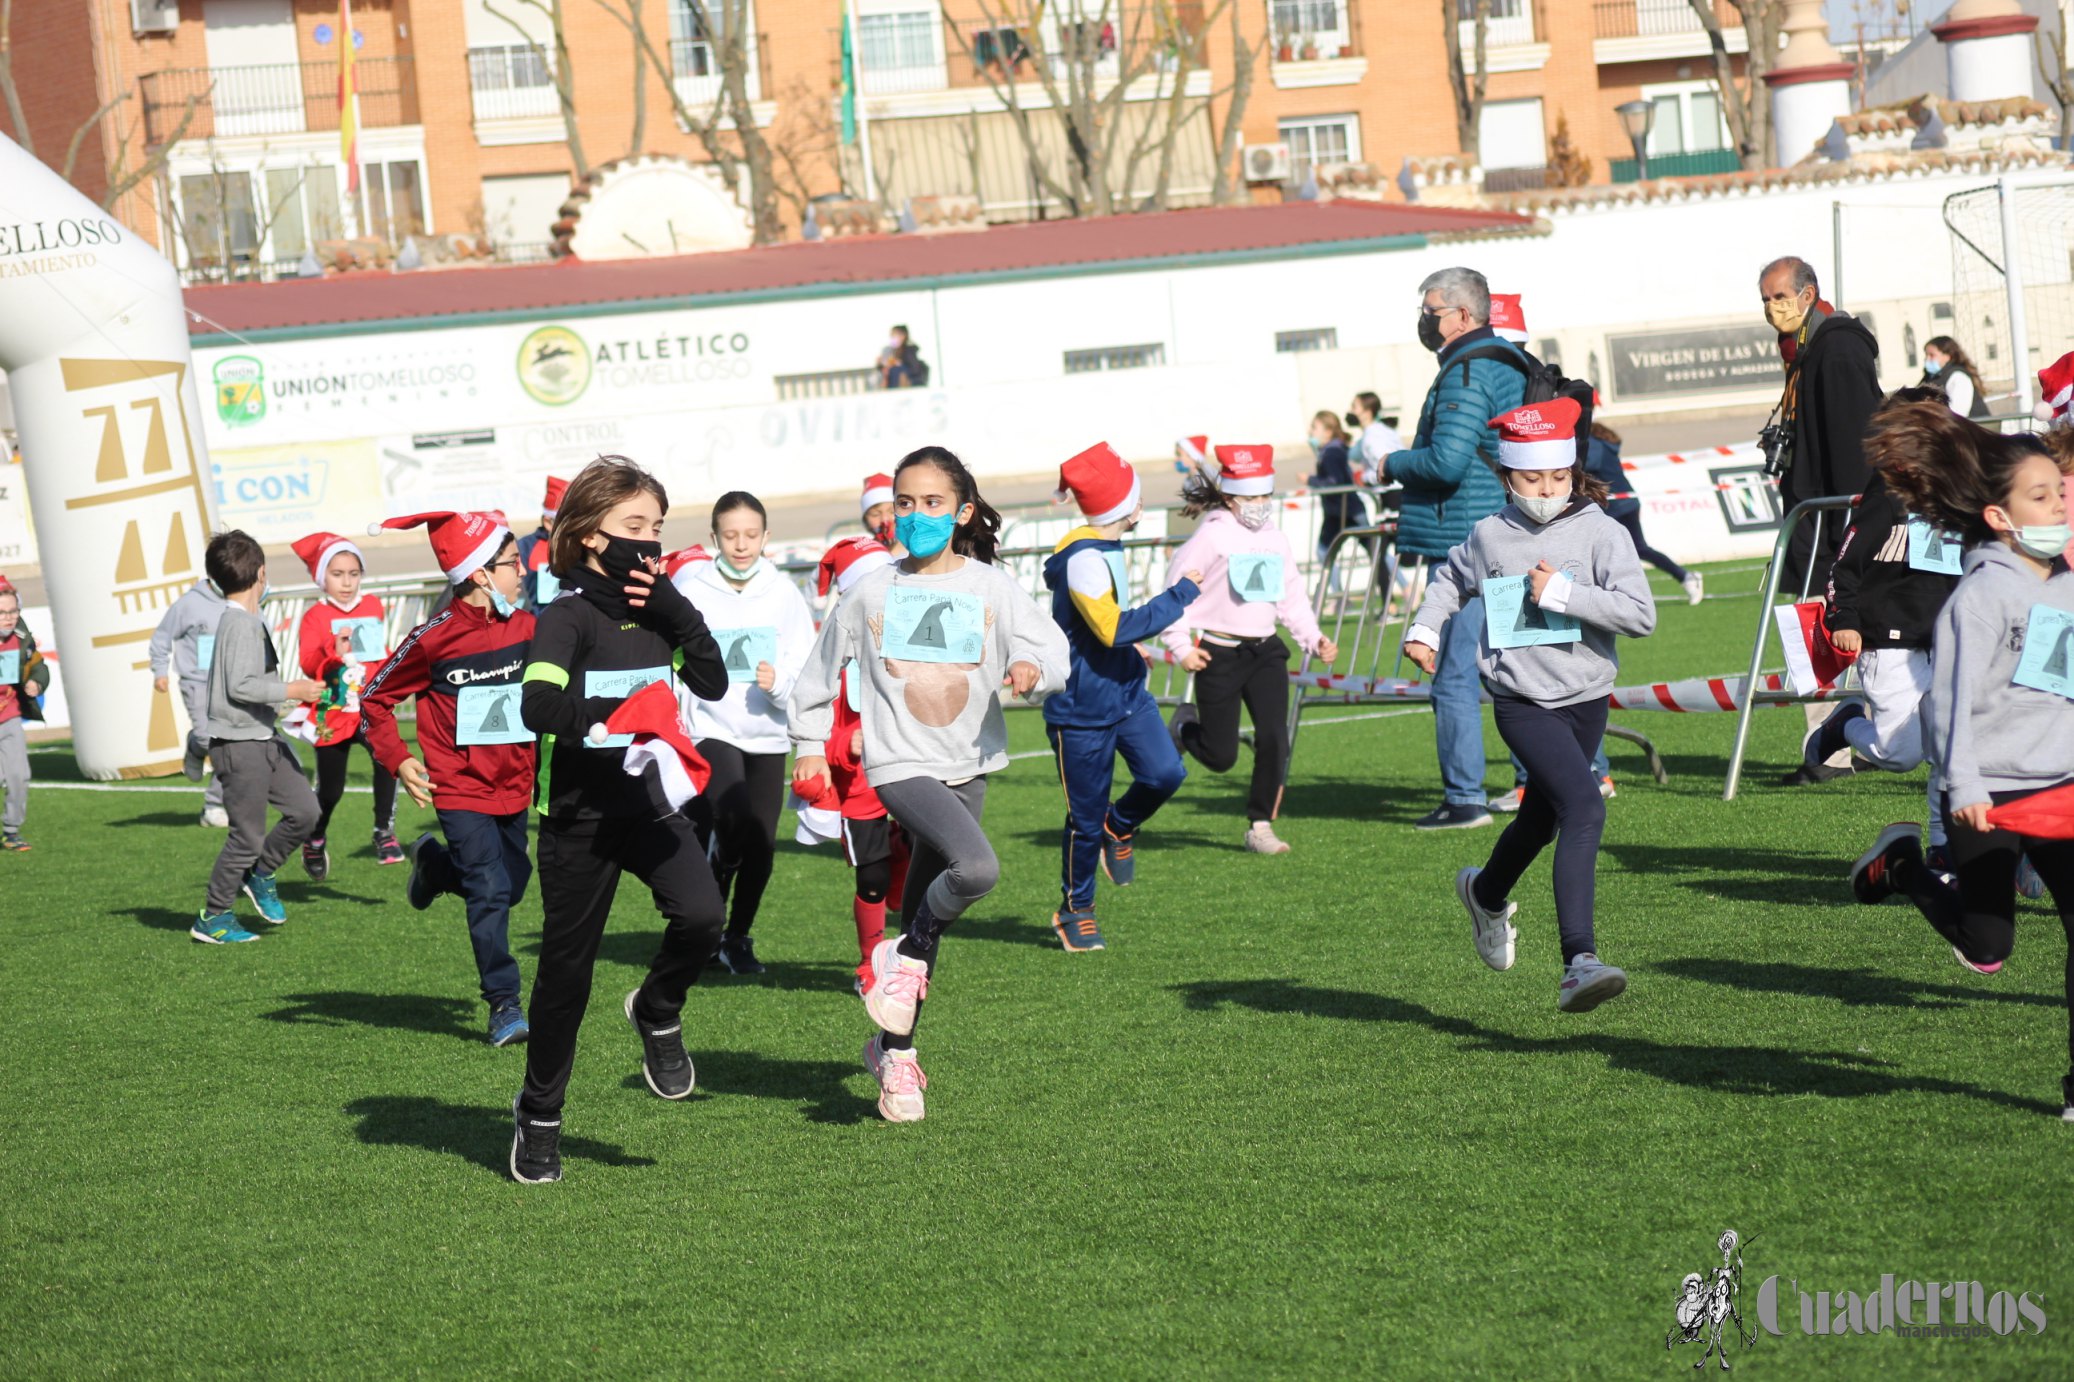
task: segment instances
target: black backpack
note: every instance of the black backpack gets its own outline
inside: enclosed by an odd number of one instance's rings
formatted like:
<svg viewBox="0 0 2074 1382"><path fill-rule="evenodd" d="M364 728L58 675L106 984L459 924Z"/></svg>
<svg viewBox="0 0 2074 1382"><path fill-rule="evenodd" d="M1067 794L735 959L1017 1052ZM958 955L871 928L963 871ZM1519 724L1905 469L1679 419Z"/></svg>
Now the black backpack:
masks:
<svg viewBox="0 0 2074 1382"><path fill-rule="evenodd" d="M1462 366L1465 386L1468 379L1468 362L1478 359L1493 359L1521 372L1525 378L1525 389L1521 406L1549 402L1565 396L1579 404L1581 414L1576 436L1578 466L1582 467L1587 459L1596 391L1590 382L1566 378L1553 366L1542 361L1523 348L1513 349L1498 345L1484 345L1466 352L1455 361Z"/></svg>

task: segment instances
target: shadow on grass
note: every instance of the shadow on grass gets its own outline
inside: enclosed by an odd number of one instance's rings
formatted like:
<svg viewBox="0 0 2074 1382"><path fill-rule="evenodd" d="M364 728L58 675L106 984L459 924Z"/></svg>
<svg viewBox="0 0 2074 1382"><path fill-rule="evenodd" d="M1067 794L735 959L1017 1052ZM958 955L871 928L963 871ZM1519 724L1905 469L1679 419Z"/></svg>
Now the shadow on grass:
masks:
<svg viewBox="0 0 2074 1382"><path fill-rule="evenodd" d="M1775 849L1743 849L1700 846L1671 846L1609 841L1602 844L1602 854L1617 862L1624 871L1666 881L1712 897L1800 906L1821 905L1854 906L1847 877L1852 855L1848 853L1800 853ZM1839 850L1859 848L1847 842Z"/></svg>
<svg viewBox="0 0 2074 1382"><path fill-rule="evenodd" d="M346 1105L343 1111L359 1120L354 1133L361 1142L371 1145L412 1147L456 1156L502 1175L507 1173L513 1134L512 1116L508 1109L452 1104L427 1096L367 1096ZM656 1164L652 1158L629 1154L616 1145L564 1134L559 1144L563 1158L592 1161L615 1167L648 1167Z"/></svg>
<svg viewBox="0 0 2074 1382"><path fill-rule="evenodd" d="M2046 994L2003 991L1986 983L1976 986L1930 983L1878 974L1868 969L1837 970L1777 962L1754 962L1705 957L1689 957L1651 964L1646 967L1674 977L1756 991L1833 999L1852 1007L1953 1008L1972 1002L1995 1002L2060 1009L2065 1007L2065 998Z"/></svg>
<svg viewBox="0 0 2074 1382"><path fill-rule="evenodd" d="M181 911L156 907L131 907L111 910L110 915L131 917L144 927L155 929L184 932L189 931L196 922L199 911Z"/></svg>
<svg viewBox="0 0 2074 1382"><path fill-rule="evenodd" d="M181 811L177 812L153 812L136 816L109 820L104 823L108 828L163 827L196 828L198 812ZM198 784L194 789L199 794L203 789Z"/></svg>
<svg viewBox="0 0 2074 1382"><path fill-rule="evenodd" d="M692 1050L697 1086L691 1102L710 1096L748 1097L797 1104L807 1121L830 1125L852 1125L876 1117L875 1095L867 1097L852 1092L844 1082L855 1077L869 1078L861 1062L795 1060L769 1057L750 1052ZM643 1093L650 1092L638 1071L622 1081L624 1087Z"/></svg>
<svg viewBox="0 0 2074 1382"><path fill-rule="evenodd" d="M952 924L944 933L946 938L989 940L1055 949L1058 943L1050 927L1048 914L1041 920L1023 920L1002 918L980 919L965 917ZM889 930L895 929L889 921Z"/></svg>
<svg viewBox="0 0 2074 1382"><path fill-rule="evenodd" d="M1960 1081L1896 1073L1890 1063L1857 1053L1743 1045L1714 1046L1660 1042L1596 1031L1555 1038L1526 1037L1431 1011L1420 1004L1379 994L1313 987L1287 980L1271 979L1229 982L1203 982L1173 986L1189 1009L1208 1012L1230 1004L1273 1014L1290 1014L1420 1027L1457 1040L1465 1050L1527 1055L1597 1056L1615 1070L1640 1073L1668 1083L1729 1094L1847 1098L1913 1093L1959 1095L2031 1113L2056 1114L2057 1106Z"/></svg>
<svg viewBox="0 0 2074 1382"><path fill-rule="evenodd" d="M474 1004L452 996L413 994L383 994L353 991L333 991L283 995L280 1000L290 1005L261 1015L267 1020L287 1024L340 1026L359 1025L481 1040L484 1032L466 1019L472 1016Z"/></svg>
<svg viewBox="0 0 2074 1382"><path fill-rule="evenodd" d="M323 903L346 903L357 907L396 908L400 911L409 906L399 891L396 895L378 896L343 891L330 883L316 883L305 880L293 881L277 876L277 887L284 902L296 906L308 905L313 907Z"/></svg>

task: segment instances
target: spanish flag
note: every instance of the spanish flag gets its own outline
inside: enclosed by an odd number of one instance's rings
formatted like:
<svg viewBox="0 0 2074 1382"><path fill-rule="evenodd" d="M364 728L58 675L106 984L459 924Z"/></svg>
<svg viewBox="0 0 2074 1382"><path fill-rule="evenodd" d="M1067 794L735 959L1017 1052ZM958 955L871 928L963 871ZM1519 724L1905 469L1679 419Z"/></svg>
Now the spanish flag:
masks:
<svg viewBox="0 0 2074 1382"><path fill-rule="evenodd" d="M357 147L357 90L354 66L355 58L354 33L350 6L352 0L340 0L338 35L339 53L339 125L341 140L341 156L346 166L347 194L357 194L360 182L360 171Z"/></svg>

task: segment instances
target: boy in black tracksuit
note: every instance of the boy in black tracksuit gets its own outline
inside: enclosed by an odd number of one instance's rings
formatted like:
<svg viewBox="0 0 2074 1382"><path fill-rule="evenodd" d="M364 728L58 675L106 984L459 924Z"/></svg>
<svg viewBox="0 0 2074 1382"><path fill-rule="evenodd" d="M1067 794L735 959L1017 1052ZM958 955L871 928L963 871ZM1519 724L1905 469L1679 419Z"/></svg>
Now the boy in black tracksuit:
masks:
<svg viewBox="0 0 2074 1382"><path fill-rule="evenodd" d="M1830 573L1825 620L1832 641L1841 652L1858 652L1856 667L1864 703L1845 702L1807 738L1803 760L1816 765L1847 746L1868 763L1889 772L1910 772L1926 760L1926 738L1919 706L1930 684L1932 635L1936 620L1957 582L1961 541L1911 517L1877 471L1865 487ZM1928 793L1929 837L1933 853L1942 850L1946 839L1934 770Z"/></svg>
<svg viewBox="0 0 2074 1382"><path fill-rule="evenodd" d="M682 1046L678 1016L686 991L719 947L725 908L690 822L663 801L652 772L638 778L625 773L623 746L588 743L586 732L642 686L674 675L702 700L722 697L730 684L719 650L698 611L666 577L654 576L643 608L631 606L625 568L659 552L659 544L614 539L603 561L610 575L588 568L563 571L564 595L540 610L523 679L522 717L540 737L541 795L536 869L546 918L529 1014L531 1033L525 1083L516 1105L521 1124L557 1129L599 945L621 872L631 872L649 887L667 926L645 981L627 997L624 1008L644 1041L643 1077L658 1096L678 1100L690 1094L694 1072ZM558 1158L551 1174L520 1174L516 1149L513 1173L523 1180L559 1179Z"/></svg>

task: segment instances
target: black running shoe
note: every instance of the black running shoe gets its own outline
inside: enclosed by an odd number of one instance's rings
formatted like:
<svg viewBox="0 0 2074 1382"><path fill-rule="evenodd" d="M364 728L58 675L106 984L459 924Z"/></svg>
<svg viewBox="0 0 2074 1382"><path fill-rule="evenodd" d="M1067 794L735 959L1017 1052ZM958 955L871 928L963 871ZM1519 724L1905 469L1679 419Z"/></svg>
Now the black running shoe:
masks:
<svg viewBox="0 0 2074 1382"><path fill-rule="evenodd" d="M514 1135L508 1168L514 1180L522 1184L537 1184L557 1182L561 1179L561 1161L559 1153L560 1119L544 1120L523 1114L519 1107L519 1096L513 1099Z"/></svg>
<svg viewBox="0 0 2074 1382"><path fill-rule="evenodd" d="M1199 722L1199 716L1193 704L1184 702L1175 706L1168 725L1170 735L1177 750L1186 757L1188 753L1184 731L1189 726Z"/></svg>
<svg viewBox="0 0 2074 1382"><path fill-rule="evenodd" d="M1413 823L1415 828L1423 830L1462 829L1478 828L1492 824L1493 817L1485 805L1444 803Z"/></svg>
<svg viewBox="0 0 2074 1382"><path fill-rule="evenodd" d="M1894 869L1909 860L1923 861L1919 827L1915 822L1900 822L1887 826L1853 865L1850 876L1854 896L1860 904L1873 905L1886 901L1899 890L1892 876Z"/></svg>
<svg viewBox="0 0 2074 1382"><path fill-rule="evenodd" d="M428 910L441 892L431 881L430 874L433 862L442 846L438 836L429 831L422 834L409 850L411 869L407 885L407 899L413 908L420 911Z"/></svg>
<svg viewBox="0 0 2074 1382"><path fill-rule="evenodd" d="M1862 702L1848 701L1838 707L1818 726L1805 737L1803 748L1803 770L1812 773L1822 768L1828 759L1849 746L1845 728L1854 720L1865 718L1866 711Z"/></svg>
<svg viewBox="0 0 2074 1382"><path fill-rule="evenodd" d="M751 976L765 974L768 968L756 958L751 937L747 935L724 937L715 957L729 973L740 976Z"/></svg>
<svg viewBox="0 0 2074 1382"><path fill-rule="evenodd" d="M667 1100L682 1100L692 1093L695 1081L694 1067L682 1043L680 1022L673 1022L662 1028L647 1028L635 1015L638 988L629 992L624 1003L625 1016L640 1037L643 1045L642 1071L645 1082L656 1095Z"/></svg>

